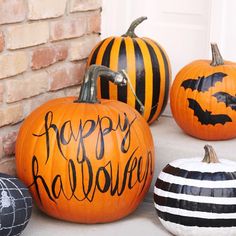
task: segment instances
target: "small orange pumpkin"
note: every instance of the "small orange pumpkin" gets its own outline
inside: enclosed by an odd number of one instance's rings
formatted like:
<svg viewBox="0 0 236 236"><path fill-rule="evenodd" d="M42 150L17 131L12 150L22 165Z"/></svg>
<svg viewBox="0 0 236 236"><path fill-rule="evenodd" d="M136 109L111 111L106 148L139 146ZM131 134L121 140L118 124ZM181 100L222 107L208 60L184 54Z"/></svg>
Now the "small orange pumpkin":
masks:
<svg viewBox="0 0 236 236"><path fill-rule="evenodd" d="M171 88L170 97L170 103L173 116L178 125L188 134L195 137L206 140L222 140L236 137L236 63L223 60L218 48L216 44L212 44L212 61L208 60L197 60L183 67L177 75Z"/></svg>
<svg viewBox="0 0 236 236"><path fill-rule="evenodd" d="M61 98L49 101L31 113L21 126L16 145L16 156L17 174L29 188L39 208L49 215L65 220L83 223L93 223L114 221L127 215L136 209L148 190L152 179L154 160L154 148L151 133L148 125L138 112L124 103L110 100L98 100L96 96L96 78L101 75L117 84L125 84L124 74L118 72L114 72L103 66L91 66L87 72L81 90L79 99L73 97Z"/></svg>

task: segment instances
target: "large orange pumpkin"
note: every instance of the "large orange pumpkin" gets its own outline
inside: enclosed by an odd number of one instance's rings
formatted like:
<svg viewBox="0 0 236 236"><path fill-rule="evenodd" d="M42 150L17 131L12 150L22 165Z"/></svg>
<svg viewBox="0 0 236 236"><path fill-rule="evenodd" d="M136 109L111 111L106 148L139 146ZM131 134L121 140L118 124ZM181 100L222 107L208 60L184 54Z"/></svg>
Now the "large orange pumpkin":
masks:
<svg viewBox="0 0 236 236"><path fill-rule="evenodd" d="M208 60L197 60L182 68L176 77L171 88L170 99L171 109L176 122L187 134L205 140L222 140L236 137L236 63L223 60L216 44L212 44L212 61Z"/></svg>
<svg viewBox="0 0 236 236"><path fill-rule="evenodd" d="M88 65L95 64L107 66L113 70L126 70L129 78L130 78L130 84L121 87L113 84L101 77L98 81L98 97L101 98L118 100L127 103L141 113L148 122L150 124L158 118L166 106L169 93L169 87L171 76L171 71L168 57L163 48L153 40L148 38L139 38L134 32L135 28L147 17L140 17L132 23L127 32L127 33L119 37L110 37L105 39L96 45L94 49L91 53L88 60Z"/></svg>
<svg viewBox="0 0 236 236"><path fill-rule="evenodd" d="M73 97L61 98L49 101L31 113L21 126L16 145L16 156L17 174L29 188L39 208L49 215L65 220L84 223L110 222L119 219L129 214L136 209L148 190L153 176L154 154L153 142L149 126L139 113L125 103L109 100L98 100L96 96L96 79L100 74L118 84L124 84L125 80L122 73L114 72L104 66L91 66L87 72L81 90L79 99Z"/></svg>

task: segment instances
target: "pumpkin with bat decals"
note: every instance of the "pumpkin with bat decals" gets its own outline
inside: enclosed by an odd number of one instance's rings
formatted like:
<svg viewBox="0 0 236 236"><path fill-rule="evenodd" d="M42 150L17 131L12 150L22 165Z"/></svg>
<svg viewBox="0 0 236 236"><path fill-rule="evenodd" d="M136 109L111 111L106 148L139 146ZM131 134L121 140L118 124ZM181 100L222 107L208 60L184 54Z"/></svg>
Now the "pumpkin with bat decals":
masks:
<svg viewBox="0 0 236 236"><path fill-rule="evenodd" d="M171 68L168 56L163 48L153 40L149 38L137 36L134 31L137 26L142 22L148 18L146 17L141 17L133 21L126 34L117 37L109 37L98 43L92 51L88 59L88 65L94 64L107 66L113 70L126 70L129 78L127 86L118 86L111 83L102 77L98 79L98 97L101 98L116 100L126 103L137 110L145 119L150 124L154 122L161 114L165 109L168 99L171 75Z"/></svg>
<svg viewBox="0 0 236 236"><path fill-rule="evenodd" d="M136 209L148 190L153 176L154 160L154 147L151 133L148 124L138 112L124 103L112 100L97 99L96 80L100 75L114 83L125 85L127 80L123 72L115 72L104 66L91 65L86 73L80 92L79 98L73 97L67 97L51 100L42 105L30 114L23 123L19 132L16 144L16 158L17 174L29 188L39 208L47 214L63 220L84 223L100 223L114 221L126 216Z"/></svg>
<svg viewBox="0 0 236 236"><path fill-rule="evenodd" d="M224 61L216 44L211 44L212 52L212 61L208 60L196 60L182 68L177 75L172 85L170 95L170 103L173 116L177 124L188 134L199 139L210 140L224 140L236 137L236 63L228 61Z"/></svg>

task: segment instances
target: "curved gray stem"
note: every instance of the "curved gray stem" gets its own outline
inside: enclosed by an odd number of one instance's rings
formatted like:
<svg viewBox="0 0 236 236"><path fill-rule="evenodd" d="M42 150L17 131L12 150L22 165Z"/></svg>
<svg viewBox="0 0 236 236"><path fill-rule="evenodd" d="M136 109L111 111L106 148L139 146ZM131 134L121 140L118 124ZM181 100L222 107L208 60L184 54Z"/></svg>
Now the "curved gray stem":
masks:
<svg viewBox="0 0 236 236"><path fill-rule="evenodd" d="M142 23L143 21L147 19L147 17L140 17L138 18L132 22L126 33L121 36L124 37L129 37L134 38L138 37L135 33L134 31L138 25Z"/></svg>
<svg viewBox="0 0 236 236"><path fill-rule="evenodd" d="M82 103L100 103L100 102L97 98L97 78L101 76L115 84L122 86L126 85L127 81L125 74L121 71L122 72L117 72L113 71L107 67L106 66L98 65L91 65L86 72L84 78L81 88L80 94L78 99L73 102Z"/></svg>
<svg viewBox="0 0 236 236"><path fill-rule="evenodd" d="M222 57L218 47L216 43L211 43L212 57L212 61L210 65L213 66L215 66L224 65L224 61Z"/></svg>
<svg viewBox="0 0 236 236"><path fill-rule="evenodd" d="M219 163L219 161L215 152L212 146L208 145L205 145L204 147L205 151L205 155L203 160L202 161L202 162L209 163Z"/></svg>

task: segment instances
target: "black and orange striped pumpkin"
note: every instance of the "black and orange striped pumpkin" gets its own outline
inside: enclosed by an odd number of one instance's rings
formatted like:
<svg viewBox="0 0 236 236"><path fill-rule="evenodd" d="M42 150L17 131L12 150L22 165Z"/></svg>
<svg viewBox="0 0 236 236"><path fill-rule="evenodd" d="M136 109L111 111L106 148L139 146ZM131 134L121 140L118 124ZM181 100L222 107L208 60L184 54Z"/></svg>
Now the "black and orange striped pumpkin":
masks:
<svg viewBox="0 0 236 236"><path fill-rule="evenodd" d="M108 99L118 100L126 103L133 107L142 114L149 124L156 120L163 111L167 103L168 97L171 72L169 60L167 55L161 46L151 39L147 38L138 38L134 32L135 28L143 21L148 18L144 17L140 17L131 24L126 34L118 37L109 37L97 44L90 54L88 61L88 65L94 64L103 65L108 67L115 71L122 70L126 71L130 80L130 84L126 86L122 87L113 84L101 77L98 81L98 97Z"/></svg>

